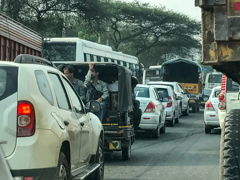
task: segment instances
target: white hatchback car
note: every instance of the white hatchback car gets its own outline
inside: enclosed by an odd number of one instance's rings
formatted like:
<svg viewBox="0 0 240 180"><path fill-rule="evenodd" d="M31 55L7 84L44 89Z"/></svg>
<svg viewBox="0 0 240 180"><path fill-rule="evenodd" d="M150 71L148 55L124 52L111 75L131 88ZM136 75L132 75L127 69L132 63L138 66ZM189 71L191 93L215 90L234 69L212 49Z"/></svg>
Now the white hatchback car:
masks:
<svg viewBox="0 0 240 180"><path fill-rule="evenodd" d="M166 113L164 105L161 103L160 98L156 89L154 86L144 85L137 85L137 86L134 90L136 95L136 99L140 102L140 107L143 113L141 119L141 121L139 127L140 130L148 131L152 131L153 134L155 138L158 138L160 133L165 133L166 125L165 116L166 118Z"/></svg>
<svg viewBox="0 0 240 180"><path fill-rule="evenodd" d="M182 88L178 82L169 82L161 81L157 81L155 82L150 82L147 84L152 85L161 85L170 86L173 90L175 94L176 92L176 96L179 97L181 97L181 99L179 98L178 103L179 107L177 108L179 108L179 112L184 115L187 116L189 115L189 99L186 93L185 94Z"/></svg>
<svg viewBox="0 0 240 180"><path fill-rule="evenodd" d="M174 92L173 91L171 87L169 86L158 85L154 85L154 86L157 90L159 96L160 96L162 104L164 105L166 109L165 108L166 114L166 120L169 124L170 126L174 126L175 123L179 123L179 119L180 113L178 107L178 101L177 103L178 98L175 98Z"/></svg>
<svg viewBox="0 0 240 180"><path fill-rule="evenodd" d="M14 62L0 62L0 105L1 109L0 114L0 142L12 173L14 177L20 180L31 179L57 180L61 179L68 180L76 177L81 178L85 178L90 175L95 179L103 179L104 164L103 163L103 128L101 123L97 116L90 112L98 111L100 107L99 103L94 101L90 102L87 108L83 105L82 101L69 81L60 71L50 66L50 62L41 58L29 55L19 55Z"/></svg>
<svg viewBox="0 0 240 180"><path fill-rule="evenodd" d="M211 133L211 129L220 127L218 116L218 107L219 101L218 97L221 92L221 88L222 87L218 86L214 88L213 87L211 94L210 93L209 99L205 104L204 114L205 132L207 134Z"/></svg>

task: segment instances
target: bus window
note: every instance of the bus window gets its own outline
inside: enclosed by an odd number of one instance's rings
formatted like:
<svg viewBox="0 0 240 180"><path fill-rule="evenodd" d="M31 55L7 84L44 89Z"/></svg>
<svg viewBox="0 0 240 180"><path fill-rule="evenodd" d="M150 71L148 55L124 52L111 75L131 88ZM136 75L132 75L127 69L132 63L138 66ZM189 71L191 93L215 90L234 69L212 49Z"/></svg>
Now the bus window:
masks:
<svg viewBox="0 0 240 180"><path fill-rule="evenodd" d="M133 67L133 64L130 63L129 65L129 69L131 69L132 71Z"/></svg>
<svg viewBox="0 0 240 180"><path fill-rule="evenodd" d="M91 60L90 55L88 54L86 54L86 62L90 62Z"/></svg>
<svg viewBox="0 0 240 180"><path fill-rule="evenodd" d="M98 55L97 58L97 62L101 62L101 59Z"/></svg>
<svg viewBox="0 0 240 180"><path fill-rule="evenodd" d="M128 62L126 67L129 68L129 64Z"/></svg>
<svg viewBox="0 0 240 180"><path fill-rule="evenodd" d="M104 62L108 62L108 58L104 58Z"/></svg>
<svg viewBox="0 0 240 180"><path fill-rule="evenodd" d="M111 62L114 63L115 63L114 59L111 59Z"/></svg>
<svg viewBox="0 0 240 180"><path fill-rule="evenodd" d="M123 66L127 67L127 63L125 62L123 62Z"/></svg>
<svg viewBox="0 0 240 180"><path fill-rule="evenodd" d="M93 62L94 62L94 60L93 55L90 55L90 61Z"/></svg>

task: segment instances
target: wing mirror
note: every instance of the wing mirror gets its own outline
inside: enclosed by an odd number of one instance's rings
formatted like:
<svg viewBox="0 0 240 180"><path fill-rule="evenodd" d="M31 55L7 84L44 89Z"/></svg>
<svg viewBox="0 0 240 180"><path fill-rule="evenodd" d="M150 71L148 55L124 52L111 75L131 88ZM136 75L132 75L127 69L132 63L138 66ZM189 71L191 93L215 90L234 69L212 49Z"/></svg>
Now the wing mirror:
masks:
<svg viewBox="0 0 240 180"><path fill-rule="evenodd" d="M91 101L87 103L86 106L86 111L89 112L99 112L101 108L100 103L96 101Z"/></svg>
<svg viewBox="0 0 240 180"><path fill-rule="evenodd" d="M177 96L176 100L177 99L178 100L182 100L182 97L181 96Z"/></svg>

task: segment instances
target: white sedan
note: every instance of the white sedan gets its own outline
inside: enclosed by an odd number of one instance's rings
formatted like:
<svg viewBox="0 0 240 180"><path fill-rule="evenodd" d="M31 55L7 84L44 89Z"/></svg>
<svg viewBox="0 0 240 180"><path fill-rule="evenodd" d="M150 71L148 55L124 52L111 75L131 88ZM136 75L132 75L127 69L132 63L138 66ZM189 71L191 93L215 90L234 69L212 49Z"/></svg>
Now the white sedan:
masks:
<svg viewBox="0 0 240 180"><path fill-rule="evenodd" d="M158 139L160 132L165 134L166 125L165 116L166 118L166 113L164 105L161 102L157 90L154 86L148 85L138 85L135 89L136 98L140 103L140 107L143 113L141 119L140 125L139 126L139 130L150 131L152 131L154 137Z"/></svg>
<svg viewBox="0 0 240 180"><path fill-rule="evenodd" d="M218 105L219 101L218 97L221 91L221 87L219 86L214 88L213 89L209 97L209 99L205 104L204 114L205 132L207 134L211 133L211 129L220 127L218 116Z"/></svg>

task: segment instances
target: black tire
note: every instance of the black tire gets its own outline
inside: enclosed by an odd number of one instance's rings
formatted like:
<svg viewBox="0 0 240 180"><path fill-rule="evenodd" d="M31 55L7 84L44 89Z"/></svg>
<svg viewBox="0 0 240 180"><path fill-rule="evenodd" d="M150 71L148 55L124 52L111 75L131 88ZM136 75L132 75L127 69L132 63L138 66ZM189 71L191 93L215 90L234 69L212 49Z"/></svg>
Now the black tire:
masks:
<svg viewBox="0 0 240 180"><path fill-rule="evenodd" d="M226 116L222 133L220 153L220 179L225 180L239 180L240 178L240 144L239 140L240 134L240 109L235 109L229 111Z"/></svg>
<svg viewBox="0 0 240 180"><path fill-rule="evenodd" d="M127 147L122 147L122 159L125 160L129 160L131 156L131 142L129 142L129 146ZM130 139L129 141L131 141Z"/></svg>
<svg viewBox="0 0 240 180"><path fill-rule="evenodd" d="M200 107L197 107L197 111L198 113L200 109L198 108Z"/></svg>
<svg viewBox="0 0 240 180"><path fill-rule="evenodd" d="M205 134L210 134L211 132L211 128L210 127L206 127L205 125Z"/></svg>
<svg viewBox="0 0 240 180"><path fill-rule="evenodd" d="M99 163L100 165L100 167L92 174L87 178L85 179L88 180L103 180L104 178L104 148L102 139L100 137L99 141L98 148L95 156L93 157L92 161L93 165L95 163Z"/></svg>
<svg viewBox="0 0 240 180"><path fill-rule="evenodd" d="M189 106L188 104L187 108L183 113L184 116L188 116L189 114Z"/></svg>
<svg viewBox="0 0 240 180"><path fill-rule="evenodd" d="M175 120L176 125L178 123L179 123L179 114Z"/></svg>
<svg viewBox="0 0 240 180"><path fill-rule="evenodd" d="M62 152L60 152L58 163L58 179L61 180L70 180L70 167L68 161L67 163L67 159L64 153Z"/></svg>
<svg viewBox="0 0 240 180"><path fill-rule="evenodd" d="M157 138L155 139L159 138L160 134L160 127L158 125L157 129L152 132L153 138Z"/></svg>
<svg viewBox="0 0 240 180"><path fill-rule="evenodd" d="M192 112L195 113L197 112L197 107L195 106L196 107L192 107Z"/></svg>
<svg viewBox="0 0 240 180"><path fill-rule="evenodd" d="M164 126L160 128L160 133L163 133L163 135L166 131L166 122L165 120Z"/></svg>
<svg viewBox="0 0 240 180"><path fill-rule="evenodd" d="M173 117L171 121L169 121L170 128L171 127L173 127L175 123L174 121L175 121Z"/></svg>

